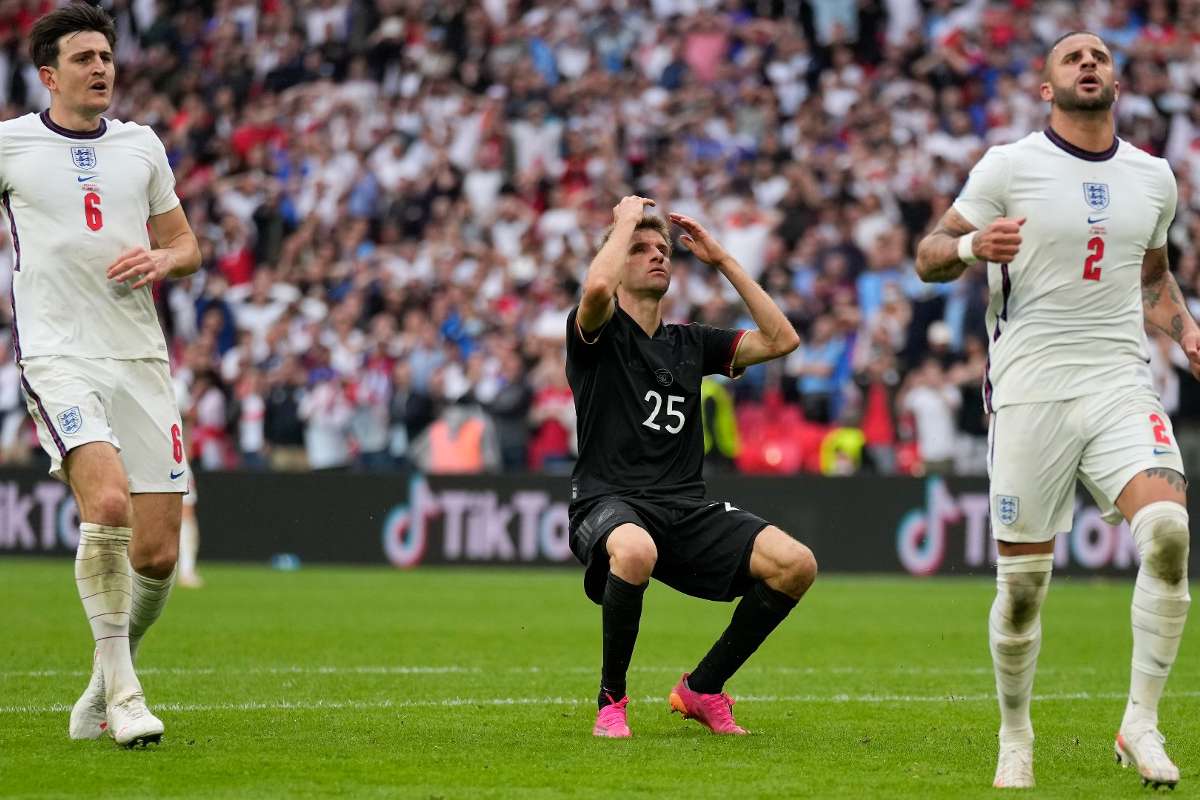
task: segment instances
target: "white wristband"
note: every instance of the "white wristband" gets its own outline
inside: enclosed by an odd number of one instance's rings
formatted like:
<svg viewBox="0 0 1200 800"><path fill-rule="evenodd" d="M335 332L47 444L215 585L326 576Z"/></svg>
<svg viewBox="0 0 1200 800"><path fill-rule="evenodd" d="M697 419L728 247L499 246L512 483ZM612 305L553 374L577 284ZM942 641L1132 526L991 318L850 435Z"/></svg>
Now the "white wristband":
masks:
<svg viewBox="0 0 1200 800"><path fill-rule="evenodd" d="M974 231L958 238L957 243L957 254L960 261L968 265L974 264L980 260L973 252L973 243L978 231Z"/></svg>

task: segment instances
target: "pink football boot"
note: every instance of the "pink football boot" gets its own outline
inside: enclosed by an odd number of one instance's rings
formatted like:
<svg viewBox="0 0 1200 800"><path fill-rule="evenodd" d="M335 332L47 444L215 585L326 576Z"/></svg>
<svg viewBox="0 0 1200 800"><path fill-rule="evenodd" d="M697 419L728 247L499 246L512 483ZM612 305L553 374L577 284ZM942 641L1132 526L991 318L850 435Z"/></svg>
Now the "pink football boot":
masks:
<svg viewBox="0 0 1200 800"><path fill-rule="evenodd" d="M689 676L686 672L670 694L669 701L673 713L678 712L686 719L694 719L716 734L733 735L747 735L747 731L736 724L732 714L733 699L724 693L714 694L701 694L690 689L686 683Z"/></svg>
<svg viewBox="0 0 1200 800"><path fill-rule="evenodd" d="M592 734L597 737L614 738L631 738L631 731L627 723L627 707L629 700L628 695L619 701L611 702L599 710Z"/></svg>

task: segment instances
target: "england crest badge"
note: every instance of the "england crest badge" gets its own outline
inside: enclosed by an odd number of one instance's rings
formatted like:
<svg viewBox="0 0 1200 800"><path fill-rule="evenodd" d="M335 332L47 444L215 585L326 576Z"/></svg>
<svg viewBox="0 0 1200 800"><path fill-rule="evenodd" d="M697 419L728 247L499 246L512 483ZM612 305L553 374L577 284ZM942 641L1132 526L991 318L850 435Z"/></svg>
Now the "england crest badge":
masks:
<svg viewBox="0 0 1200 800"><path fill-rule="evenodd" d="M1003 495L996 496L996 510L997 518L1002 524L1011 526L1016 522L1019 516L1019 498L1015 496Z"/></svg>
<svg viewBox="0 0 1200 800"><path fill-rule="evenodd" d="M94 169L97 165L97 158L95 148L91 146L74 146L70 148L72 160L75 166L80 169L89 171Z"/></svg>
<svg viewBox="0 0 1200 800"><path fill-rule="evenodd" d="M70 435L79 431L82 426L82 415L80 409L76 406L68 409L58 414L57 419L60 429L63 434Z"/></svg>
<svg viewBox="0 0 1200 800"><path fill-rule="evenodd" d="M1092 210L1099 211L1105 209L1109 205L1110 199L1108 184L1100 183L1084 182L1083 187L1085 199L1088 205Z"/></svg>

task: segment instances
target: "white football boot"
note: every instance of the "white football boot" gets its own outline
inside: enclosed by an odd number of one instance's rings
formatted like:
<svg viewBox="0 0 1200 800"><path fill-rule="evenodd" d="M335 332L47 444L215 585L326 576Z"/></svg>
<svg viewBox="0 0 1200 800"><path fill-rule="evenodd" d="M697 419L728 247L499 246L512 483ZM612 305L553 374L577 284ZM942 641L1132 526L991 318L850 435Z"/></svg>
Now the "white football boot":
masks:
<svg viewBox="0 0 1200 800"><path fill-rule="evenodd" d="M1152 725L1142 726L1133 725L1118 732L1115 743L1116 760L1124 767L1134 766L1141 776L1143 785L1155 788L1166 786L1173 789L1179 781L1180 775L1179 769L1171 760L1164 750L1165 737Z"/></svg>
<svg viewBox="0 0 1200 800"><path fill-rule="evenodd" d="M151 743L160 743L164 730L163 723L150 712L145 703L143 694L140 690L127 695L118 701L114 701L107 709L108 728L119 746L130 748Z"/></svg>
<svg viewBox="0 0 1200 800"><path fill-rule="evenodd" d="M999 751L998 761L993 786L997 788L1033 788L1035 784L1033 766L1033 742L1023 743L1002 744Z"/></svg>
<svg viewBox="0 0 1200 800"><path fill-rule="evenodd" d="M106 699L103 672L98 659L98 651L94 651L93 670L88 685L71 710L69 728L69 735L72 740L90 740L98 738L106 732L108 725L106 714Z"/></svg>

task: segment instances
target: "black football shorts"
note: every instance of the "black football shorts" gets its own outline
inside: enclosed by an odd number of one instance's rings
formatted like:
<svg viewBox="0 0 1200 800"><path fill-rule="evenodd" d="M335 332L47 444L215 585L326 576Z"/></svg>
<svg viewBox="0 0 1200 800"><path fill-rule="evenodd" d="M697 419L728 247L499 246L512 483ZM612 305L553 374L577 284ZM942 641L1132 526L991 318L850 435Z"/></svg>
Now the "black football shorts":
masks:
<svg viewBox="0 0 1200 800"><path fill-rule="evenodd" d="M570 545L575 556L586 568L584 579L585 594L596 604L601 604L609 569L606 538L619 525L631 523L647 531L656 545L658 556L652 577L686 594L704 599L730 601L744 594L753 582L749 574L750 555L756 535L769 524L759 517L725 502L696 498L653 499L605 496L580 503L571 509L570 528Z"/></svg>

